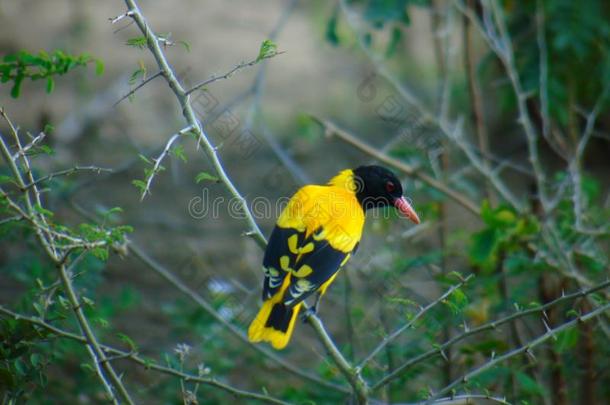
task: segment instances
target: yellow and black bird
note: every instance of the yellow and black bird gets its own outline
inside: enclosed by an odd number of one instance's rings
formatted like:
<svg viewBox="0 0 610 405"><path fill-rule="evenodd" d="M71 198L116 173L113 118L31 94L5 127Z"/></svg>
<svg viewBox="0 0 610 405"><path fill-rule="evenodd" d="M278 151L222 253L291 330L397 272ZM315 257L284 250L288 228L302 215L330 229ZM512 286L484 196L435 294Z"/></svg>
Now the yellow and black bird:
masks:
<svg viewBox="0 0 610 405"><path fill-rule="evenodd" d="M306 185L296 192L282 212L270 237L263 261L265 276L263 288L263 306L249 327L248 335L251 342L267 341L276 349L283 349L290 339L303 300L316 292L315 311L320 298L337 275L339 270L356 250L360 241L365 219L365 211L370 208L393 206L414 223L419 223L419 218L404 196L401 184L392 172L380 166L361 166L352 170L344 170L330 180L327 185Z"/></svg>

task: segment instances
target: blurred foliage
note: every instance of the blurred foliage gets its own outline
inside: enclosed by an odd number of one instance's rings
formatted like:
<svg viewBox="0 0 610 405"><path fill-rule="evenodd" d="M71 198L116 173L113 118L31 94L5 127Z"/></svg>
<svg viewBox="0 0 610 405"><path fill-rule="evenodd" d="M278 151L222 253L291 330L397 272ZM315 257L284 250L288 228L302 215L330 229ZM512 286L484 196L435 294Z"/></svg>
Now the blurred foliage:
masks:
<svg viewBox="0 0 610 405"><path fill-rule="evenodd" d="M504 5L507 14L509 30L513 38L519 72L526 92L539 96L540 86L540 68L541 58L536 28L536 15L541 12L544 17L544 36L547 52L546 62L548 70L548 80L547 87L549 111L553 121L569 132L576 106L586 110L590 110L605 87L610 86L610 3L604 0L589 0L581 2L566 0L542 0L542 10L537 10L537 2L533 1L524 3L505 0ZM515 98L509 85L503 85L499 96L505 106L514 108ZM505 74L496 70L488 80L492 80Z"/></svg>
<svg viewBox="0 0 610 405"><path fill-rule="evenodd" d="M48 94L53 91L55 84L53 76L63 75L78 67L84 67L93 62L96 67L96 74L101 75L104 70L104 64L98 59L92 58L89 54L71 55L59 50L55 50L49 54L49 53L43 50L36 54L32 54L26 51L21 51L15 54L11 54L5 55L0 63L0 83L12 82L11 96L15 98L19 97L24 79L29 79L33 81L46 79L46 90Z"/></svg>

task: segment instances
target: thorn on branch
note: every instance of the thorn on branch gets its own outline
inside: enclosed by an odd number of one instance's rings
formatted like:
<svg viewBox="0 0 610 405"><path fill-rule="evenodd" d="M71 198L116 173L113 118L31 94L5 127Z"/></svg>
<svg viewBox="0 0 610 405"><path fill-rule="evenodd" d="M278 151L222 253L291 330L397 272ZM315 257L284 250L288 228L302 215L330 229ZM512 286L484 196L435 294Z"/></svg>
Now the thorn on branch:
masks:
<svg viewBox="0 0 610 405"><path fill-rule="evenodd" d="M133 16L133 12L132 11L128 11L125 13L120 15L113 18L109 18L110 23L113 24L117 23L118 22L127 17L131 17Z"/></svg>

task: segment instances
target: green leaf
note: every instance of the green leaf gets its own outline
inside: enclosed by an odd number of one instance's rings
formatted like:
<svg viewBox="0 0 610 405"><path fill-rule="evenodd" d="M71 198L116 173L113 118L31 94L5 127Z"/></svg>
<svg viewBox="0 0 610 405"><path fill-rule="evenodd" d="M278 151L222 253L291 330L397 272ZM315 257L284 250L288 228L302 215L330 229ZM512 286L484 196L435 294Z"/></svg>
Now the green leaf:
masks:
<svg viewBox="0 0 610 405"><path fill-rule="evenodd" d="M52 134L54 130L54 126L50 124L46 123L43 129L43 132L47 135Z"/></svg>
<svg viewBox="0 0 610 405"><path fill-rule="evenodd" d="M143 161L148 164L152 165L153 164L151 160L144 155L142 154L138 154L138 157Z"/></svg>
<svg viewBox="0 0 610 405"><path fill-rule="evenodd" d="M171 154L186 163L187 161L186 155L184 151L184 147L181 145L176 145L175 147L170 150L170 154Z"/></svg>
<svg viewBox="0 0 610 405"><path fill-rule="evenodd" d="M144 181L140 180L133 180L132 183L135 186L143 193L146 188L146 184Z"/></svg>
<svg viewBox="0 0 610 405"><path fill-rule="evenodd" d="M102 247L98 247L91 250L91 254L98 259L102 261L107 261L109 256L109 253L107 248Z"/></svg>
<svg viewBox="0 0 610 405"><path fill-rule="evenodd" d="M267 39L262 42L256 61L257 62L258 62L264 59L269 58L273 56L277 53L277 45L272 41L268 39Z"/></svg>
<svg viewBox="0 0 610 405"><path fill-rule="evenodd" d="M138 48L140 49L144 49L147 45L147 41L146 37L140 36L141 37L137 37L131 38L126 41L126 45Z"/></svg>
<svg viewBox="0 0 610 405"><path fill-rule="evenodd" d="M99 76L103 74L105 70L104 62L99 59L95 59L95 74Z"/></svg>
<svg viewBox="0 0 610 405"><path fill-rule="evenodd" d="M40 354L36 353L32 353L30 356L30 362L34 367L38 367L39 366L41 362L41 358Z"/></svg>
<svg viewBox="0 0 610 405"><path fill-rule="evenodd" d="M55 84L55 83L52 77L47 77L47 83L46 90L47 94L49 94L53 91Z"/></svg>
<svg viewBox="0 0 610 405"><path fill-rule="evenodd" d="M14 80L12 89L11 90L11 97L16 98L18 98L20 94L21 86L24 76L21 72Z"/></svg>
<svg viewBox="0 0 610 405"><path fill-rule="evenodd" d="M134 351L134 352L138 350L138 347L134 341L127 335L122 333L118 333L117 336L120 340L128 345L130 349L130 351Z"/></svg>
<svg viewBox="0 0 610 405"><path fill-rule="evenodd" d="M42 215L47 217L51 217L54 215L53 212L46 209L41 206L42 205L37 204L33 207L35 211Z"/></svg>
<svg viewBox="0 0 610 405"><path fill-rule="evenodd" d="M9 176L5 175L0 175L0 183L5 183L14 181L13 180L13 178Z"/></svg>
<svg viewBox="0 0 610 405"><path fill-rule="evenodd" d="M206 181L219 182L219 178L210 174L206 172L201 172L196 175L195 180L197 184L203 181Z"/></svg>
<svg viewBox="0 0 610 405"><path fill-rule="evenodd" d="M328 22L326 27L326 31L325 35L326 39L331 45L336 46L340 45L340 39L337 31L338 21L338 8L335 9Z"/></svg>
<svg viewBox="0 0 610 405"><path fill-rule="evenodd" d="M555 342L555 347L558 352L561 353L565 352L575 347L578 341L579 336L579 332L578 328L572 327L557 334L557 339Z"/></svg>
<svg viewBox="0 0 610 405"><path fill-rule="evenodd" d="M188 42L181 40L177 42L178 44L182 45L185 49L187 53L190 53L191 49L190 44Z"/></svg>
<svg viewBox="0 0 610 405"><path fill-rule="evenodd" d="M493 265L495 259L495 255L498 245L498 234L496 230L492 228L489 228L472 235L471 240L471 245L469 251L469 255L470 259L474 264L486 267Z"/></svg>
<svg viewBox="0 0 610 405"><path fill-rule="evenodd" d="M541 395L541 396L545 395L544 387L537 383L537 381L533 379L529 376L523 372L517 371L516 374L516 378L519 385L520 385L524 392L530 395Z"/></svg>
<svg viewBox="0 0 610 405"><path fill-rule="evenodd" d="M397 26L395 26L392 30L391 38L389 43L387 47L385 56L389 58L393 56L396 52L398 48L402 41L403 36L401 28Z"/></svg>

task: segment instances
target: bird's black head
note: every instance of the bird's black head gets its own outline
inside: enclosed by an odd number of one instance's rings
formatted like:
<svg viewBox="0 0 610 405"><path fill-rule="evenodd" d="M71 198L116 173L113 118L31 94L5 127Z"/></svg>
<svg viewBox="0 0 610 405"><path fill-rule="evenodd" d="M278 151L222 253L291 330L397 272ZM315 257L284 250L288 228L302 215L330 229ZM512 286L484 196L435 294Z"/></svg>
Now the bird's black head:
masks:
<svg viewBox="0 0 610 405"><path fill-rule="evenodd" d="M368 166L361 166L353 170L356 189L356 196L364 210L377 207L393 206L415 223L419 223L419 218L411 206L403 195L403 190L400 182L396 176L390 171L384 167L373 165Z"/></svg>

